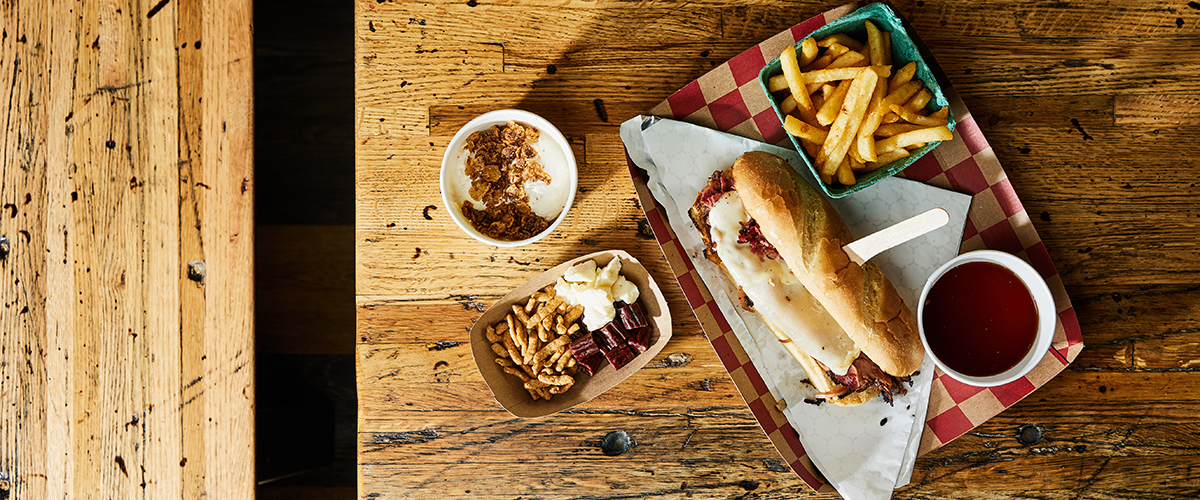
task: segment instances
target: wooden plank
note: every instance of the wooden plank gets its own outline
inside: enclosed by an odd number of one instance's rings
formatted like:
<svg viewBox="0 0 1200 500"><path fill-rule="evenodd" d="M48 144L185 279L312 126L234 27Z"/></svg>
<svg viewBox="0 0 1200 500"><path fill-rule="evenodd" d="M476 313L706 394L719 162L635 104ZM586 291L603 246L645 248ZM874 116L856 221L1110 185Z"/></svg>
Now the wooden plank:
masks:
<svg viewBox="0 0 1200 500"><path fill-rule="evenodd" d="M3 31L13 30L14 35L0 40L0 84L10 93L4 113L3 165L0 169L0 201L4 209L0 219L0 237L6 238L0 245L0 299L5 307L0 312L0 348L4 361L0 366L0 392L14 403L0 406L0 471L4 475L3 493L21 498L44 494L49 491L62 491L65 478L47 476L61 470L48 460L46 449L69 453L69 443L58 421L49 421L51 417L61 418L68 412L49 402L50 393L64 394L62 371L50 380L46 370L63 367L61 351L52 353L53 360L46 357L47 350L62 348L61 338L45 338L44 333L53 316L43 306L51 293L45 282L31 277L47 274L49 266L44 256L48 236L43 228L52 222L46 218L49 202L43 197L24 199L27 193L41 193L46 182L47 137L51 132L48 120L44 119L47 82L28 69L18 66L17 59L32 69L48 65L48 53L33 50L29 38L36 44L48 37L45 6L22 6L7 5L2 7ZM25 399L28 404L17 404L18 399Z"/></svg>
<svg viewBox="0 0 1200 500"><path fill-rule="evenodd" d="M1002 98L1047 95L1111 95L1121 93L1156 94L1179 93L1194 93L1191 75L1196 74L1198 62L1184 59L1163 65L1163 54L1172 53L1193 43L1190 37L1158 37L1147 39L1106 37L1054 40L1026 40L1016 36L993 36L965 37L923 32L922 37L940 66L944 69L960 95Z"/></svg>
<svg viewBox="0 0 1200 500"><path fill-rule="evenodd" d="M1190 95L1117 95L1114 100L1114 116L1116 124L1121 125L1176 126L1184 125L1191 126L1200 125L1200 96Z"/></svg>
<svg viewBox="0 0 1200 500"><path fill-rule="evenodd" d="M250 20L248 3L211 2L207 5L117 1L100 4L29 3L2 6L4 35L0 41L0 73L12 97L7 108L0 200L12 200L12 217L0 218L0 231L19 251L0 261L6 278L0 292L6 306L0 313L0 341L7 358L0 366L0 393L22 395L23 406L0 409L0 495L21 498L252 496L253 473L241 464L253 461L251 369L223 360L222 351L233 346L252 356L252 277L247 267L252 241L250 207ZM212 38L206 63L175 45L180 36ZM183 198L194 181L213 189L213 204L203 212ZM207 280L188 280L186 262L207 260ZM185 228L194 228L194 241L206 251L198 259L187 251ZM209 401L181 412L189 393L208 393ZM206 292L220 294L225 311L203 308ZM187 365L215 384L185 381ZM189 325L208 325L209 335L191 336ZM193 172L209 172L203 182L180 171L186 165ZM213 151L204 158L187 153L206 147ZM216 125L201 129L201 111ZM220 170L227 165L243 167L234 175ZM235 84L204 84L214 78Z"/></svg>
<svg viewBox="0 0 1200 500"><path fill-rule="evenodd" d="M1194 369L1200 366L1196 348L1200 341L1200 329L1195 318L1200 317L1200 286L1117 287L1091 286L1075 286L1070 288L1073 303L1088 347L1077 357L1077 364L1084 366L1148 369Z"/></svg>
<svg viewBox="0 0 1200 500"><path fill-rule="evenodd" d="M716 8L677 9L672 5L650 5L635 9L614 6L598 9L579 9L524 6L471 5L464 3L448 5L387 3L375 4L360 0L354 28L359 41L355 48L360 58L371 54L384 55L394 47L397 40L419 40L423 43L450 42L465 50L464 40L479 43L526 41L576 43L581 40L617 40L633 38L652 41L713 36L721 30L721 10ZM505 23L496 23L497 19L506 19ZM371 47L370 51L363 52L363 47Z"/></svg>

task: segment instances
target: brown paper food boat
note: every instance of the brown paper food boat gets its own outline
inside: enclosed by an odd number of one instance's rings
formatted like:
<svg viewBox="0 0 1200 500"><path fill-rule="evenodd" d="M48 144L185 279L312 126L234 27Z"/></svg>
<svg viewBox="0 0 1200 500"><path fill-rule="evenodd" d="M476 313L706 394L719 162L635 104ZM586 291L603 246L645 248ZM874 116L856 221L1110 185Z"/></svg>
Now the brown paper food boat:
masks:
<svg viewBox="0 0 1200 500"><path fill-rule="evenodd" d="M541 274L518 287L491 306L476 322L469 335L473 356L478 369L498 402L513 415L526 418L546 416L586 402L614 387L640 369L659 354L671 337L671 324L669 311L659 287L638 260L622 250L610 250L585 255L561 264ZM534 401L524 388L520 379L506 373L493 359L497 357L485 335L486 326L502 322L513 304L523 304L536 291L555 282L571 266L590 259L595 260L601 268L614 258L621 259L621 275L638 287L641 302L652 329L649 348L618 371L608 362L591 377L581 370L575 376L576 382L570 390L551 399Z"/></svg>

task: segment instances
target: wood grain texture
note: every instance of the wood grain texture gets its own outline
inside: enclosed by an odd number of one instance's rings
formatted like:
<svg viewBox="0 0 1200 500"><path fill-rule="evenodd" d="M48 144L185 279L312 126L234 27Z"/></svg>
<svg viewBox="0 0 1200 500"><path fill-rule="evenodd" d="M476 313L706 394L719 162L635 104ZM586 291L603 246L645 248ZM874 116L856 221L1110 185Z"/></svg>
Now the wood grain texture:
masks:
<svg viewBox="0 0 1200 500"><path fill-rule="evenodd" d="M356 305L359 408L359 496L363 498L482 497L569 498L791 498L816 496L788 471L751 416L690 312L635 200L617 127L740 51L840 2L657 2L510 0L474 3L445 0L421 3L361 0L356 5ZM1043 240L1075 305L1087 347L1071 367L1026 399L966 435L918 460L913 479L895 498L1178 498L1198 495L1196 432L1200 399L1190 390L1200 369L1200 263L1200 202L1191 144L1196 133L1199 9L1183 3L904 0L893 3L926 42L986 134ZM489 304L532 276L576 255L616 247L637 256L660 283L672 314L674 337L661 356L610 392L569 412L535 420L516 420L497 405L472 363L465 332ZM440 200L437 175L443 149L460 126L484 111L510 107L527 109L550 119L568 137L580 165L580 191L563 225L544 242L506 250L479 244L455 228ZM612 458L601 453L598 440L619 429L639 443L630 452ZM1039 442L1017 440L1025 424L1042 431Z"/></svg>
<svg viewBox="0 0 1200 500"><path fill-rule="evenodd" d="M0 234L13 244L0 263L4 309L0 311L0 393L15 402L0 409L0 496L19 498L93 498L247 497L253 494L253 434L252 153L250 64L252 23L249 3L116 1L99 3L54 2L5 3L0 40L0 79L10 94L5 114L3 170L0 197L8 211L0 220ZM204 275L190 280L188 267L203 262Z"/></svg>

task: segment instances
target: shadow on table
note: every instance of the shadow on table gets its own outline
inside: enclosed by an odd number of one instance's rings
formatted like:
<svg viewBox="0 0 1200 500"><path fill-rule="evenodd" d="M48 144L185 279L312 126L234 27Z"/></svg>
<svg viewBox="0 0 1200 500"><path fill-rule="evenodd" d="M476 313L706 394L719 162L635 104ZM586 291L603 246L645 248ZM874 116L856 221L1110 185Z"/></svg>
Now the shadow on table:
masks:
<svg viewBox="0 0 1200 500"><path fill-rule="evenodd" d="M354 345L353 252L354 196L353 103L353 6L351 1L325 2L317 0L256 0L254 4L255 50L255 108L256 260L255 264L256 330L256 472L259 498L355 498L356 412Z"/></svg>

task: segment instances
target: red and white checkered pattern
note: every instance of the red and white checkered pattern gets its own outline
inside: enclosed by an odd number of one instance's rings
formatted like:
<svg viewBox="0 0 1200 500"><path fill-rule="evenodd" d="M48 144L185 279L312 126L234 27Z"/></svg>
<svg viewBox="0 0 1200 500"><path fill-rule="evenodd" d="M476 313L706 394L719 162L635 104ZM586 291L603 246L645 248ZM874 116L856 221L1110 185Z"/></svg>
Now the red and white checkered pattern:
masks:
<svg viewBox="0 0 1200 500"><path fill-rule="evenodd" d="M952 140L943 143L902 172L902 176L973 196L959 253L985 248L1007 251L1029 262L1047 280L1058 308L1058 322L1052 346L1038 366L1028 376L1001 387L985 388L967 386L936 370L919 454L924 454L951 441L1022 399L1063 370L1083 348L1079 325L1062 281L996 156L971 115L935 62L928 60L959 120ZM685 121L786 147L791 146L756 78L760 70L782 50L826 24L866 4L858 2L835 8L786 30L735 57L687 85L651 110L651 114ZM628 161L632 178L650 225L692 309L715 350L761 427L793 470L815 491L834 491L806 455L795 429L789 424L693 266L645 184L645 173Z"/></svg>

